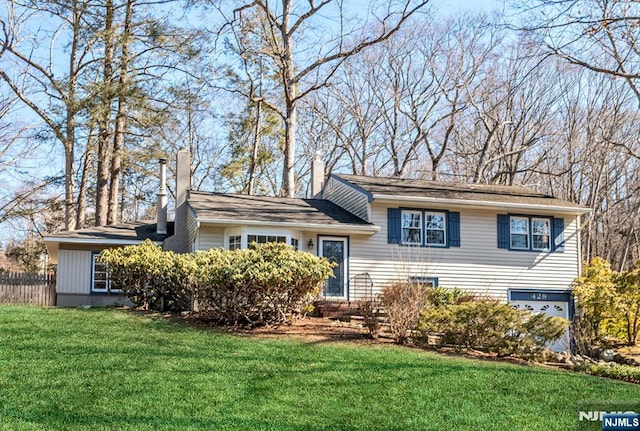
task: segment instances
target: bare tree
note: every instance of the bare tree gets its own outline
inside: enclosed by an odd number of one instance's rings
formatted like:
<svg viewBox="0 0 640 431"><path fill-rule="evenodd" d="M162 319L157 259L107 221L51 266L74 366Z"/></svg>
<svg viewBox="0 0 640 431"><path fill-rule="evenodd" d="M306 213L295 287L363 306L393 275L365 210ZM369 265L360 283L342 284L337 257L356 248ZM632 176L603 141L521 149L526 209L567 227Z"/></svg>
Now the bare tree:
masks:
<svg viewBox="0 0 640 431"><path fill-rule="evenodd" d="M5 12L0 20L2 31L0 46L0 77L21 101L33 111L49 128L64 148L65 162L65 229L73 230L75 226L74 211L74 174L76 127L76 116L83 108L84 101L78 94L78 84L81 74L91 61L89 53L93 41L84 30L90 5L84 0L70 0L56 3L37 1L22 5L11 2L5 2ZM43 12L53 18L46 22L50 27L34 24ZM63 50L58 44L63 42L57 37L60 32L68 35L67 48ZM48 41L50 49L46 51L40 47L41 41ZM38 34L29 34L29 26L33 26ZM65 54L65 61L60 61Z"/></svg>
<svg viewBox="0 0 640 431"><path fill-rule="evenodd" d="M348 18L343 2L333 0L311 1L303 5L287 0L271 3L261 0L241 4L233 9L232 16L228 18L225 27L234 28L243 27L243 21L248 15L251 20L258 16L263 25L255 29L260 32L262 52L272 63L279 76L280 82L274 97L263 96L262 100L281 116L284 124L284 156L282 178L282 192L288 196L295 196L295 171L297 115L300 101L313 92L325 86L346 59L391 37L413 15L427 5L428 0L420 1L406 0L398 2L390 2L378 9L372 9L368 18L376 19L375 25L359 24ZM316 45L308 42L316 40ZM304 63L303 58L310 59Z"/></svg>
<svg viewBox="0 0 640 431"><path fill-rule="evenodd" d="M521 3L520 7L524 23L520 26L521 30L535 34L548 49L552 53L570 62L595 72L621 78L627 83L640 103L640 91L638 84L640 77L640 28L637 24L640 20L640 4L634 1L589 0L535 0Z"/></svg>

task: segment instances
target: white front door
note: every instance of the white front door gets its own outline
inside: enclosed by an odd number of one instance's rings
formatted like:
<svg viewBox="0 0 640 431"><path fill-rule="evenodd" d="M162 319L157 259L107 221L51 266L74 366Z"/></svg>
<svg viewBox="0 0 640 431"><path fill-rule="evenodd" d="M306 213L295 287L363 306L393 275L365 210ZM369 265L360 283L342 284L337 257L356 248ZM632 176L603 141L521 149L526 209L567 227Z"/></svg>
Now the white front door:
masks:
<svg viewBox="0 0 640 431"><path fill-rule="evenodd" d="M330 262L338 264L333 269L334 277L330 277L327 281L326 290L325 288L324 296L328 297L347 298L348 290L348 240L344 237L339 237L319 236L319 255L326 258Z"/></svg>

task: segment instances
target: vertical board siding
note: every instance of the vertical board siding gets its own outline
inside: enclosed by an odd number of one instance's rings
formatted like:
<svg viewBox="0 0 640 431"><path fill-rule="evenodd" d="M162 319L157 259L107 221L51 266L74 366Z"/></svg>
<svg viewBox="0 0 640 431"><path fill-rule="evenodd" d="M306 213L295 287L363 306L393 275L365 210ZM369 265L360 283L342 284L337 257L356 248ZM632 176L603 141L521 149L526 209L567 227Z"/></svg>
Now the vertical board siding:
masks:
<svg viewBox="0 0 640 431"><path fill-rule="evenodd" d="M197 221L195 216L192 210L188 207L187 216L187 225L188 241L191 246L194 242L197 235Z"/></svg>
<svg viewBox="0 0 640 431"><path fill-rule="evenodd" d="M11 304L24 304L44 306L56 306L56 288L55 290L56 279L54 274L7 273L0 274L0 303Z"/></svg>
<svg viewBox="0 0 640 431"><path fill-rule="evenodd" d="M219 227L215 227L201 226L199 232L197 250L207 250L215 248L220 248L224 247L224 229Z"/></svg>
<svg viewBox="0 0 640 431"><path fill-rule="evenodd" d="M369 204L367 196L361 192L339 181L334 178L330 177L323 191L322 198L330 201L366 221L370 222L369 217Z"/></svg>
<svg viewBox="0 0 640 431"><path fill-rule="evenodd" d="M565 217L565 253L516 251L497 248L497 211L474 209L460 209L460 230L461 246L453 248L408 247L387 243L387 206L373 202L372 207L372 222L382 228L374 236L352 235L350 239L350 276L363 273L369 273L377 292L392 280L407 280L410 275L436 277L440 286L463 288L477 293L507 300L507 289L514 288L569 289L578 273L578 239L576 218Z"/></svg>
<svg viewBox="0 0 640 431"><path fill-rule="evenodd" d="M66 250L58 250L58 269L57 292L63 294L89 294L91 291L92 251Z"/></svg>

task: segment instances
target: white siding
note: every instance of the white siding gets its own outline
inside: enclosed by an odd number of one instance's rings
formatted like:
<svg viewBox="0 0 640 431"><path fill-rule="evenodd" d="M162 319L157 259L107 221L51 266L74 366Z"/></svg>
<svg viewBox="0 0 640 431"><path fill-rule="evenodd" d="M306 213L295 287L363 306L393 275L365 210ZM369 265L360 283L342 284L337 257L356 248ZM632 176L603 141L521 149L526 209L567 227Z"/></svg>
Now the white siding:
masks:
<svg viewBox="0 0 640 431"><path fill-rule="evenodd" d="M363 193L339 181L332 177L330 177L323 191L322 197L332 202L366 221L370 222L369 218L368 197Z"/></svg>
<svg viewBox="0 0 640 431"><path fill-rule="evenodd" d="M224 228L218 227L213 227L201 226L198 235L198 239L196 247L196 250L208 250L214 248L220 248L224 247Z"/></svg>
<svg viewBox="0 0 640 431"><path fill-rule="evenodd" d="M57 293L64 294L89 294L91 289L92 251L64 250L58 250L57 288Z"/></svg>
<svg viewBox="0 0 640 431"><path fill-rule="evenodd" d="M440 286L469 289L483 295L490 295L506 300L508 288L529 288L568 289L578 274L578 250L577 219L565 216L565 253L554 253L513 251L497 248L497 211L476 209L460 209L460 225L461 247L441 248L423 248L400 246L387 243L387 206L372 203L372 222L381 227L380 232L370 237L352 235L350 239L350 277L366 272L372 277L376 291L392 280L407 280L409 275L437 277Z"/></svg>

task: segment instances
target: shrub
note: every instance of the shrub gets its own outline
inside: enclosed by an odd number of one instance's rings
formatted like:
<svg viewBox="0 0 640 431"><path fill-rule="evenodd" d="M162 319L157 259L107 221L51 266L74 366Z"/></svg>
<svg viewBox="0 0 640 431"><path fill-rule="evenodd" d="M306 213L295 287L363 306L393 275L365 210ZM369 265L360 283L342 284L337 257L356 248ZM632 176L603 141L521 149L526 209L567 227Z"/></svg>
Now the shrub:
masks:
<svg viewBox="0 0 640 431"><path fill-rule="evenodd" d="M458 304L464 302L475 300L475 295L458 288L448 288L440 286L428 288L426 291L426 300L428 305L435 306Z"/></svg>
<svg viewBox="0 0 640 431"><path fill-rule="evenodd" d="M395 342L402 345L409 337L412 330L416 328L420 315L421 310L425 307L427 296L427 289L423 284L417 283L396 282L385 287L382 292L381 297L381 301L387 313L390 329Z"/></svg>
<svg viewBox="0 0 640 431"><path fill-rule="evenodd" d="M593 334L594 342L598 342L615 324L618 296L616 289L615 279L616 273L611 269L610 264L600 257L595 257L589 263L584 265L582 276L575 279L573 292L576 297L581 314L582 324L590 326L589 332Z"/></svg>
<svg viewBox="0 0 640 431"><path fill-rule="evenodd" d="M327 260L302 251L296 251L290 246L280 243L257 244L249 249L230 251L217 249L195 253L195 262L198 267L196 297L200 307L208 311L212 318L224 324L270 324L284 322L303 310L318 293L320 284L333 274L332 265Z"/></svg>
<svg viewBox="0 0 640 431"><path fill-rule="evenodd" d="M451 345L457 349L474 349L504 355L514 355L531 359L540 355L545 349L545 343L558 338L566 331L568 323L565 319L536 314L514 309L507 304L488 299L484 299L456 304L426 308L421 314L418 329L422 341L426 340L429 335L441 335L441 344Z"/></svg>
<svg viewBox="0 0 640 431"><path fill-rule="evenodd" d="M171 251L165 251L159 246L146 239L142 244L104 250L100 253L99 260L107 265L110 275L110 279L113 287L121 289L123 294L138 306L161 311L183 311L191 308L195 268L192 256L177 254Z"/></svg>
<svg viewBox="0 0 640 431"><path fill-rule="evenodd" d="M606 377L636 383L640 383L640 368L632 366L626 365L602 363L595 363L585 362L580 364L575 365L574 370L581 371L595 376Z"/></svg>
<svg viewBox="0 0 640 431"><path fill-rule="evenodd" d="M620 322L618 326L625 339L626 344L631 346L636 344L640 330L640 260L628 271L620 274L617 278L617 285L619 312L617 315Z"/></svg>
<svg viewBox="0 0 640 431"><path fill-rule="evenodd" d="M380 320L384 314L384 309L379 299L375 298L361 301L359 306L364 320L365 327L372 338L378 338L381 327L381 323Z"/></svg>

